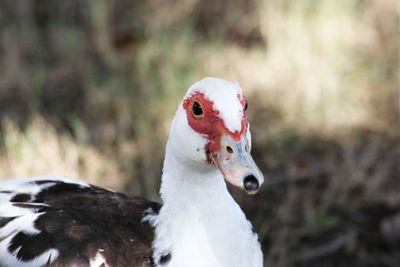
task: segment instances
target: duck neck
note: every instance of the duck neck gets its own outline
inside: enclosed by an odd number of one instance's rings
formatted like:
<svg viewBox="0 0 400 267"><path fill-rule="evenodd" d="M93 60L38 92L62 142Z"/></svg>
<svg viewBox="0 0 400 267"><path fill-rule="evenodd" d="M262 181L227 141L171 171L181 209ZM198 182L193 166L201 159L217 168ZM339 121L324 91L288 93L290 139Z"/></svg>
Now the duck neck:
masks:
<svg viewBox="0 0 400 267"><path fill-rule="evenodd" d="M182 209L182 205L190 205L191 207L209 203L216 200L216 198L227 198L231 199L231 197L227 190L225 182L220 172L214 166L203 166L199 167L198 164L190 162L186 160L178 158L174 155L167 153L165 158L164 165L161 188L161 196L164 205L175 207Z"/></svg>
<svg viewBox="0 0 400 267"><path fill-rule="evenodd" d="M212 166L199 167L198 163L194 164L171 153L166 152L161 189L161 196L164 203L157 220L155 240L153 244L155 260L156 264L165 254L171 254L170 266L262 266L260 265L249 264L247 257L253 257L249 254L260 248L251 230L251 227L244 214L228 192L224 179L218 170Z"/></svg>

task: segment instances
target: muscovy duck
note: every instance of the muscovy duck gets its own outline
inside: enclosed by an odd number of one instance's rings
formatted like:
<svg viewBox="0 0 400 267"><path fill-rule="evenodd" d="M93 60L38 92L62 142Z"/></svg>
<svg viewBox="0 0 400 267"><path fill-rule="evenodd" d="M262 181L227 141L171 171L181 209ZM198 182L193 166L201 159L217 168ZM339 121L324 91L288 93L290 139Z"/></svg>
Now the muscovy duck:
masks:
<svg viewBox="0 0 400 267"><path fill-rule="evenodd" d="M91 185L83 181L62 177L37 177L0 182L0 267L71 266L104 266L123 267L128 266L187 267L191 266L258 267L263 266L263 257L256 233L240 208L228 191L224 180L252 195L257 192L265 179L250 155L251 139L248 120L246 116L247 102L238 83L216 78L205 78L190 86L174 117L167 143L160 191L162 204Z"/></svg>

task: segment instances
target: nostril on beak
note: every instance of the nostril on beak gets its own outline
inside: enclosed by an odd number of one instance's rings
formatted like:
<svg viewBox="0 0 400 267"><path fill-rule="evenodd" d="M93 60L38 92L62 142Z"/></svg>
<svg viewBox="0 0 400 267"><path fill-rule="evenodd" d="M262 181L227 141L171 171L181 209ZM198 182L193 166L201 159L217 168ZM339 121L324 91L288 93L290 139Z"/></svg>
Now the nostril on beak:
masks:
<svg viewBox="0 0 400 267"><path fill-rule="evenodd" d="M244 187L246 191L253 191L258 190L259 186L259 182L258 181L254 175L249 175L244 178Z"/></svg>
<svg viewBox="0 0 400 267"><path fill-rule="evenodd" d="M232 154L233 153L233 149L229 146L227 146L226 149L229 154Z"/></svg>

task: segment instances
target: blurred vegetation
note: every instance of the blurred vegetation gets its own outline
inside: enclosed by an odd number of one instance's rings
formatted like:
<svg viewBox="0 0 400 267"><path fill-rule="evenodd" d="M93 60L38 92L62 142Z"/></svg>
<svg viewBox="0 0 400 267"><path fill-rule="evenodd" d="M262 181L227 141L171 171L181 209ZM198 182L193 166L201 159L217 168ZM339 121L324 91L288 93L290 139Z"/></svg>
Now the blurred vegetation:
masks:
<svg viewBox="0 0 400 267"><path fill-rule="evenodd" d="M254 140L253 153L268 180L260 194L251 197L231 189L253 223L262 243L267 266L397 266L400 261L399 78L399 7L394 0L301 1L278 0L247 0L223 1L169 0L132 1L80 0L57 1L45 0L19 1L5 0L0 3L0 178L53 174L77 176L93 183L157 199L165 144L171 120L178 104L189 85L205 76L216 76L241 82L249 101L249 113Z"/></svg>

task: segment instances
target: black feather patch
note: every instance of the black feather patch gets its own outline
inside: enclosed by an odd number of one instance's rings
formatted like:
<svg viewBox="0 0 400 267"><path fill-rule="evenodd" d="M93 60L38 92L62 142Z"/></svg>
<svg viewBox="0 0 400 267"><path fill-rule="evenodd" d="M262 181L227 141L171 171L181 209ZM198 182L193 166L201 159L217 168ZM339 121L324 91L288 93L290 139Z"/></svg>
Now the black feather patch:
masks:
<svg viewBox="0 0 400 267"><path fill-rule="evenodd" d="M27 202L31 200L31 196L32 195L28 194L20 193L22 194L18 194L13 197L10 201L11 202Z"/></svg>
<svg viewBox="0 0 400 267"><path fill-rule="evenodd" d="M159 262L160 264L164 264L168 263L171 259L171 253L167 253L167 254L162 255L160 258Z"/></svg>
<svg viewBox="0 0 400 267"><path fill-rule="evenodd" d="M8 249L11 254L15 253L18 249L17 255L16 253L17 258L23 261L28 261L33 259L40 255L52 247L50 247L52 237L47 233L40 233L36 235L32 235L26 234L20 231L11 241L9 245Z"/></svg>

